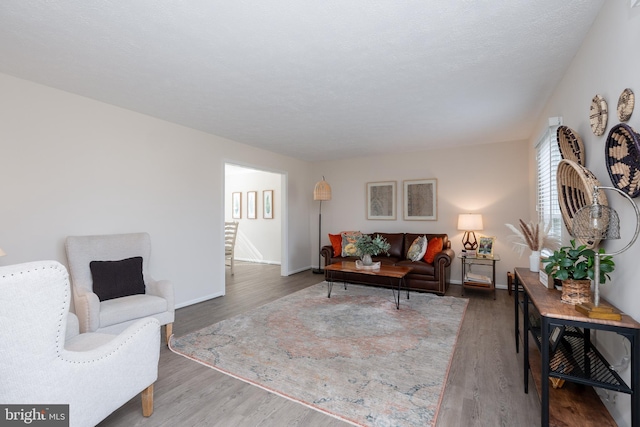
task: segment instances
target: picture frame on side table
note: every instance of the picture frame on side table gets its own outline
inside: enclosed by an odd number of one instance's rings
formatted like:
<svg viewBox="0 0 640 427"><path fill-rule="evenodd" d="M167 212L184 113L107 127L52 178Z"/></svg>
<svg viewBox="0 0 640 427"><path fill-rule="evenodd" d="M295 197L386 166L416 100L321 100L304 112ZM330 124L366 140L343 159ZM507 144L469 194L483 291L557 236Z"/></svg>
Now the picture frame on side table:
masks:
<svg viewBox="0 0 640 427"><path fill-rule="evenodd" d="M369 220L396 220L396 181L385 181L383 182L371 182L366 184L366 218Z"/></svg>
<svg viewBox="0 0 640 427"><path fill-rule="evenodd" d="M481 236L478 241L477 258L493 258L493 250L496 237L492 236Z"/></svg>
<svg viewBox="0 0 640 427"><path fill-rule="evenodd" d="M247 194L247 218L250 219L257 219L257 191L248 191Z"/></svg>
<svg viewBox="0 0 640 427"><path fill-rule="evenodd" d="M273 204L274 190L263 190L263 219L274 219L274 208Z"/></svg>
<svg viewBox="0 0 640 427"><path fill-rule="evenodd" d="M242 203L241 199L242 193L240 192L233 192L232 195L232 218L235 219L241 219L242 217Z"/></svg>
<svg viewBox="0 0 640 427"><path fill-rule="evenodd" d="M420 180L407 180L403 181L403 220L437 220L437 179L422 179Z"/></svg>

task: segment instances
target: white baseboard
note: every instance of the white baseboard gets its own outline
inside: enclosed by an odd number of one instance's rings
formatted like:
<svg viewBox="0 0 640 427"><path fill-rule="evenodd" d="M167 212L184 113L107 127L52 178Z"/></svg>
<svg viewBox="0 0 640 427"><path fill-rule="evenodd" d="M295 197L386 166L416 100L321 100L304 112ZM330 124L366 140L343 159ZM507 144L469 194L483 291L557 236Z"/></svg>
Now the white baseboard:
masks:
<svg viewBox="0 0 640 427"><path fill-rule="evenodd" d="M280 261L260 260L244 258L240 258L236 257L235 260L238 261L242 261L247 262L264 264L275 265L281 265Z"/></svg>
<svg viewBox="0 0 640 427"><path fill-rule="evenodd" d="M496 284L496 289L508 290L508 288L506 284ZM452 284L461 285L462 282L459 280L449 280L449 283Z"/></svg>
<svg viewBox="0 0 640 427"><path fill-rule="evenodd" d="M178 304L175 305L176 310L177 309L181 308L195 304L212 299L222 296L225 296L223 292L219 293L218 293L206 296L192 300Z"/></svg>

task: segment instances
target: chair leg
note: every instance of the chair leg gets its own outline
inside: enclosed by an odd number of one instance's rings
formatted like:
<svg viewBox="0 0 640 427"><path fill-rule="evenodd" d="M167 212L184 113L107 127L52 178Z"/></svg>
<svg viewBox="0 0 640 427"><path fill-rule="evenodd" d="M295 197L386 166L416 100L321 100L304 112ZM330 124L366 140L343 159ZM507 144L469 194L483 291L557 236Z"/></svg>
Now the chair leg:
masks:
<svg viewBox="0 0 640 427"><path fill-rule="evenodd" d="M166 341L167 345L169 344L169 341L172 334L172 328L173 324L171 323L164 325Z"/></svg>
<svg viewBox="0 0 640 427"><path fill-rule="evenodd" d="M143 416L148 417L152 415L154 409L153 404L153 400L154 384L150 384L147 388L143 390L141 394L142 402L142 408Z"/></svg>
<svg viewBox="0 0 640 427"><path fill-rule="evenodd" d="M230 266L231 274L233 277L234 273L234 257L232 255L230 262Z"/></svg>

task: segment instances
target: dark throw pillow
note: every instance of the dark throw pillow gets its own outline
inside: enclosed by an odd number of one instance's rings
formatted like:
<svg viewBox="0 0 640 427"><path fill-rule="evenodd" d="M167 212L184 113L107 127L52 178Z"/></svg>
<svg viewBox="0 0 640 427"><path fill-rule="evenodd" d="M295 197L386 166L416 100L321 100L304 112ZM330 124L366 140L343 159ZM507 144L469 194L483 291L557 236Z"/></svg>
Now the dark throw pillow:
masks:
<svg viewBox="0 0 640 427"><path fill-rule="evenodd" d="M132 295L145 293L145 287L142 269L143 257L134 257L117 261L90 261L90 268L93 280L93 291L98 296L101 301Z"/></svg>

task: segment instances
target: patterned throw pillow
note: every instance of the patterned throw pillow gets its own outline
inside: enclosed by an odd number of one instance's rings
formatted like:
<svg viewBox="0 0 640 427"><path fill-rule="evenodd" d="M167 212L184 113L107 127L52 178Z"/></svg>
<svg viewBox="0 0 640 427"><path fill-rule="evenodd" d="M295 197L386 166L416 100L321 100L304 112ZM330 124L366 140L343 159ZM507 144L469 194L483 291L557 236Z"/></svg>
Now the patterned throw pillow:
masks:
<svg viewBox="0 0 640 427"><path fill-rule="evenodd" d="M434 261L436 254L443 250L443 239L440 237L434 237L429 240L427 250L424 257L425 262L432 264Z"/></svg>
<svg viewBox="0 0 640 427"><path fill-rule="evenodd" d="M355 246L355 243L362 234L361 232L357 231L352 231L346 232L341 233L342 237L342 249L341 256L344 257L357 256L357 250Z"/></svg>
<svg viewBox="0 0 640 427"><path fill-rule="evenodd" d="M407 253L407 258L413 261L417 261L423 258L426 252L427 248L427 240L426 236L419 236L414 240Z"/></svg>

